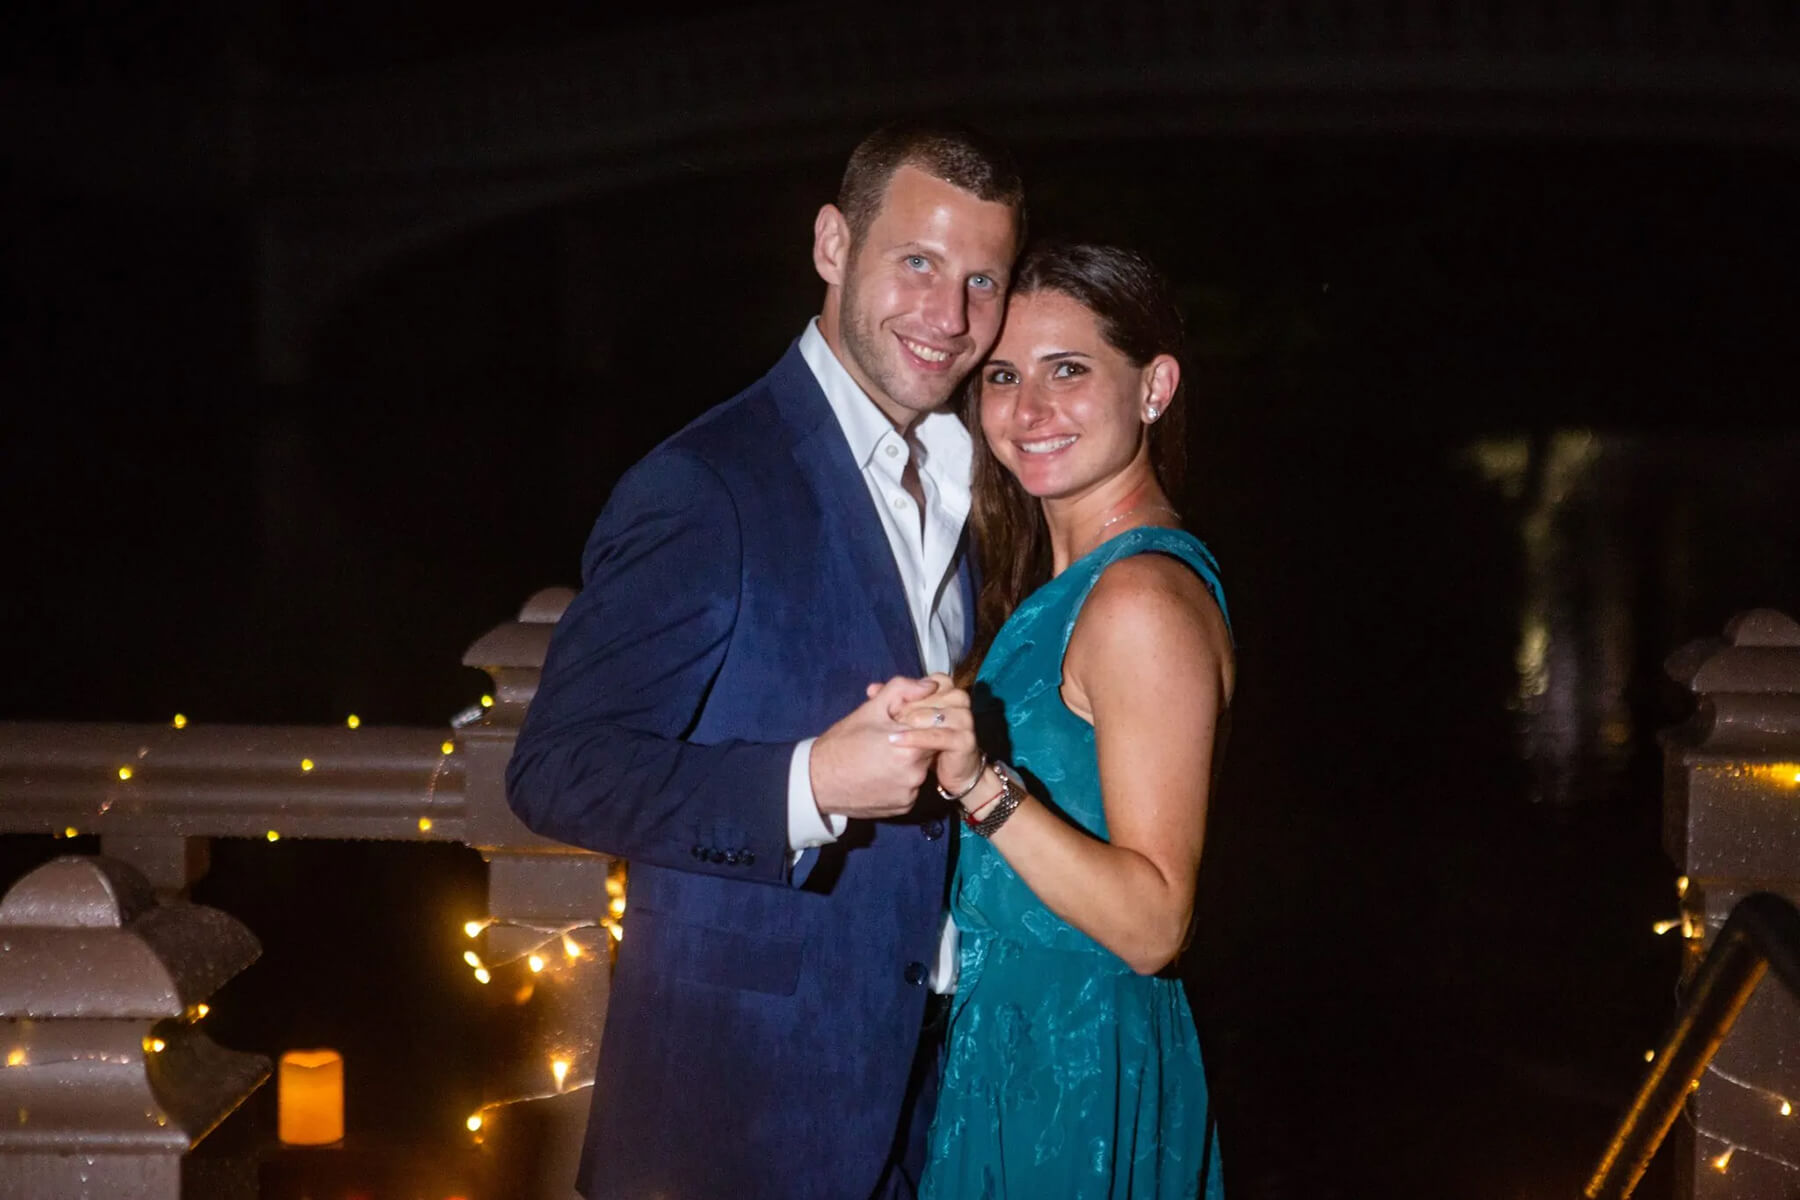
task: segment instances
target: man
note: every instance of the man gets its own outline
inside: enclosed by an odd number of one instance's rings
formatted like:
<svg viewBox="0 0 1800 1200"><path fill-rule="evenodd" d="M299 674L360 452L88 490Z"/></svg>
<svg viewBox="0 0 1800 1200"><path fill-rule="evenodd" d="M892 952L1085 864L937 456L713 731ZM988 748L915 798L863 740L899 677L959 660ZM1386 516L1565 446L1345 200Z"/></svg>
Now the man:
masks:
<svg viewBox="0 0 1800 1200"><path fill-rule="evenodd" d="M827 287L821 314L766 376L653 451L618 482L583 555L584 588L560 622L508 773L509 800L526 824L547 836L630 860L630 911L614 977L579 1185L586 1197L726 1197L839 1200L912 1195L937 1082L931 997L955 967L943 915L951 833L941 810L914 812L930 756L891 745L892 710L935 687L921 675L950 669L968 641L974 608L961 532L968 507L969 436L943 405L996 339L1023 221L1022 186L1005 156L968 131L910 126L879 130L853 152L838 199L815 218L813 260Z"/></svg>

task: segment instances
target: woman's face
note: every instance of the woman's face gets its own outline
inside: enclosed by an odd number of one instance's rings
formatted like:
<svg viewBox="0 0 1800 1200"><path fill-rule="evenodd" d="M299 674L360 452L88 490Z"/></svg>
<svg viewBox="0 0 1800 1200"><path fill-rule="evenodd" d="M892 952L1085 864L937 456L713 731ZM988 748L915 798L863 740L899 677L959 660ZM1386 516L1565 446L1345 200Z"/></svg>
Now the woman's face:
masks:
<svg viewBox="0 0 1800 1200"><path fill-rule="evenodd" d="M1142 452L1155 363L1140 368L1104 340L1095 314L1074 299L1055 291L1016 295L1010 300L1000 338L980 374L980 422L986 439L997 459L1017 478L1028 493L1039 498L1076 498L1122 473Z"/></svg>

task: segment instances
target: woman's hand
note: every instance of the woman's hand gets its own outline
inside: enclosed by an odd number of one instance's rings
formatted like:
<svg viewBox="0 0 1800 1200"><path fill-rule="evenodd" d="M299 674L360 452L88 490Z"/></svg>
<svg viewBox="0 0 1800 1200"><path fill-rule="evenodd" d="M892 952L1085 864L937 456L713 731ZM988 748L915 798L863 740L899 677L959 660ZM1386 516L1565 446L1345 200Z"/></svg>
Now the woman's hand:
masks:
<svg viewBox="0 0 1800 1200"><path fill-rule="evenodd" d="M898 745L936 751L934 769L939 786L951 795L961 795L973 790L983 766L983 757L975 736L971 703L968 691L955 687L948 675L934 674L925 678L938 684L937 690L926 697L898 706L891 715L904 728L888 736Z"/></svg>

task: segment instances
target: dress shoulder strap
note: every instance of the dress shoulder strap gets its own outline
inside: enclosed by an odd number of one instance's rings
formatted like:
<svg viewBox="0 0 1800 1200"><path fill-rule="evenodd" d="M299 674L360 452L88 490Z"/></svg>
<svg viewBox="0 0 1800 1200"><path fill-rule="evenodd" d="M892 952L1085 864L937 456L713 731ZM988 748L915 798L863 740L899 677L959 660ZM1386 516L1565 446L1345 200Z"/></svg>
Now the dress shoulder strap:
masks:
<svg viewBox="0 0 1800 1200"><path fill-rule="evenodd" d="M1128 530L1102 543L1068 570L1084 572L1075 582L1076 593L1061 634L1061 653L1065 655L1077 621L1087 597L1107 567L1125 558L1144 553L1160 553L1181 561L1197 574L1219 607L1230 635L1231 622L1216 560L1206 544L1184 530L1147 525Z"/></svg>

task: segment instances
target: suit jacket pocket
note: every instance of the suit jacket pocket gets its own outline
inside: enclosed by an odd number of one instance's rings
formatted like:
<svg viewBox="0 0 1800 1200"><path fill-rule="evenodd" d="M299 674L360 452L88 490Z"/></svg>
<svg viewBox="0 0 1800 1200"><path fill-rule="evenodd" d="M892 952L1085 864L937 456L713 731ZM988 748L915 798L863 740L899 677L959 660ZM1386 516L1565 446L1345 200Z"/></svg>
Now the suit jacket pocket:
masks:
<svg viewBox="0 0 1800 1200"><path fill-rule="evenodd" d="M634 905L626 917L626 935L638 941L641 965L684 981L788 997L795 992L804 952L804 939L728 929L681 920Z"/></svg>

